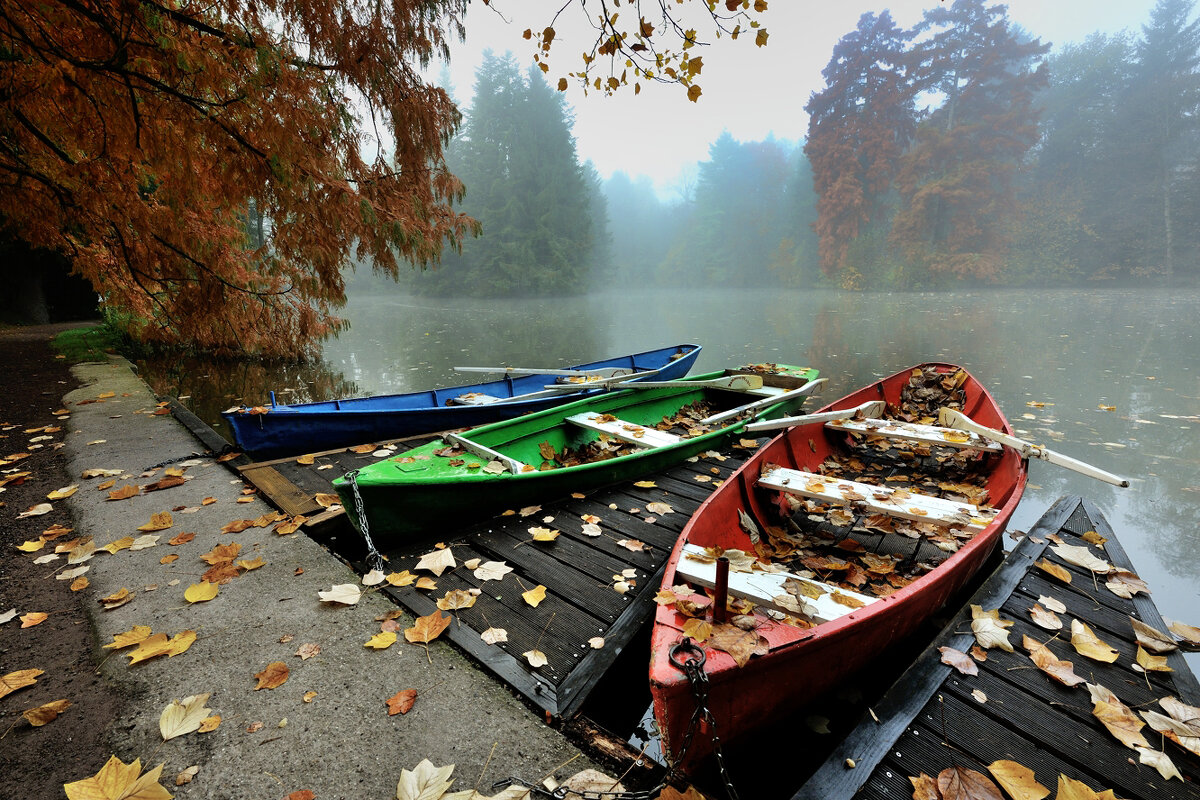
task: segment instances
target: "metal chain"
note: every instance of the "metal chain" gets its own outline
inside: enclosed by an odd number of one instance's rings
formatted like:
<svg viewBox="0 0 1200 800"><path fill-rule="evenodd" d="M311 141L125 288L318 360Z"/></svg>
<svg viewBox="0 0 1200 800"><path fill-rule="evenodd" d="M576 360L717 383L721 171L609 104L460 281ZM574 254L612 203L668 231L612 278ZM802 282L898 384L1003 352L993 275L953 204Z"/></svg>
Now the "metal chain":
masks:
<svg viewBox="0 0 1200 800"><path fill-rule="evenodd" d="M371 569L382 570L384 566L384 561L382 555L376 547L370 535L368 523L363 503L356 480L358 469L349 472L345 476L351 487L359 531L368 549L366 558Z"/></svg>

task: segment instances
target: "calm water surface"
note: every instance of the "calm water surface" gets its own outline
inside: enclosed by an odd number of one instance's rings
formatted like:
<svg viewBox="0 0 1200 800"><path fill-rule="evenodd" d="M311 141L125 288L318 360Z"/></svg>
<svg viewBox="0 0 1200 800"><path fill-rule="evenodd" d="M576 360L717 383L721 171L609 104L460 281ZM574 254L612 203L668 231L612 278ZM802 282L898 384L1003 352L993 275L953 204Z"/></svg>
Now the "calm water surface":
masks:
<svg viewBox="0 0 1200 800"><path fill-rule="evenodd" d="M1106 291L855 294L818 291L632 291L586 297L529 301L440 300L394 295L353 299L345 311L352 329L325 345L323 365L301 369L243 365L232 371L207 364L143 365L144 374L160 393L188 396L197 413L220 430L218 411L238 402L263 403L273 388L281 402L416 390L480 379L452 370L457 365L559 366L672 344L694 342L704 345L696 371L709 371L743 363L769 361L816 366L829 381L821 405L875 379L923 361L944 360L963 365L990 388L1020 435L1132 479L1132 489L1118 489L1041 462L1031 463L1029 487L1010 527L1026 531L1062 494L1080 494L1092 500L1111 523L1165 616L1200 626L1200 346L1196 336L1200 291Z"/></svg>

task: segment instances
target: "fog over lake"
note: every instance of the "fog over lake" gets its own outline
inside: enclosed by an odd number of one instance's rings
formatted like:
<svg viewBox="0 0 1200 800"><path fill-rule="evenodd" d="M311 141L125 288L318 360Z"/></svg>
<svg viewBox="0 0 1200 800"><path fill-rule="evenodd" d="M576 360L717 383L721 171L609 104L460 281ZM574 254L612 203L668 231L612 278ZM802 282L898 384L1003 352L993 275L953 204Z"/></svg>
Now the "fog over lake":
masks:
<svg viewBox="0 0 1200 800"><path fill-rule="evenodd" d="M1031 464L1029 486L1009 528L1026 531L1062 494L1079 494L1091 499L1109 520L1165 617L1200 625L1200 351L1195 332L1200 313L1200 291L1116 290L985 291L956 293L860 293L790 290L642 290L632 287L584 297L528 300L445 300L379 293L352 299L345 311L352 328L324 346L324 364L316 369L239 368L234 374L206 366L144 367L159 392L183 395L211 425L217 411L236 402L263 403L273 388L281 402L346 394L381 394L472 382L487 377L454 372L453 366L504 365L554 367L678 343L704 345L695 372L765 361L816 366L829 381L814 408L870 381L924 361L943 360L963 365L988 386L1021 436L1132 479L1132 488L1122 490L1036 460Z"/></svg>

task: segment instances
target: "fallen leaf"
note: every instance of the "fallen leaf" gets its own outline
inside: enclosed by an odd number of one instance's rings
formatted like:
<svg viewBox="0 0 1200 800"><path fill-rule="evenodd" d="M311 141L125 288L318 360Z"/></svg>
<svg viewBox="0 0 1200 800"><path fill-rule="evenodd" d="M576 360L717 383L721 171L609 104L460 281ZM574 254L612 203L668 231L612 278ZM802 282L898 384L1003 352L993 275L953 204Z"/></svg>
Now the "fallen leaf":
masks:
<svg viewBox="0 0 1200 800"><path fill-rule="evenodd" d="M385 581L387 576L380 569L373 569L365 574L361 579L362 584L368 586L375 586Z"/></svg>
<svg viewBox="0 0 1200 800"><path fill-rule="evenodd" d="M220 715L214 714L202 720L200 725L197 730L198 733L205 733L214 731L220 726L222 719Z"/></svg>
<svg viewBox="0 0 1200 800"><path fill-rule="evenodd" d="M97 600L107 610L115 609L128 603L133 599L134 595L127 588L123 587L119 591Z"/></svg>
<svg viewBox="0 0 1200 800"><path fill-rule="evenodd" d="M1000 619L998 609L984 611L980 606L972 604L972 630L979 645L986 649L997 647L1008 652L1013 652L1013 648L1008 639L1009 632L1005 629L1013 625L1012 621Z"/></svg>
<svg viewBox="0 0 1200 800"><path fill-rule="evenodd" d="M140 758L127 765L114 755L95 775L82 780L63 784L68 800L170 800L171 794L157 782L164 765L160 765L142 775Z"/></svg>
<svg viewBox="0 0 1200 800"><path fill-rule="evenodd" d="M646 510L656 515L661 516L672 514L674 510L669 504L662 502L651 502L646 505Z"/></svg>
<svg viewBox="0 0 1200 800"><path fill-rule="evenodd" d="M388 648L397 641L396 633L388 631L383 631L372 636L363 646L379 650Z"/></svg>
<svg viewBox="0 0 1200 800"><path fill-rule="evenodd" d="M281 661L276 661L270 663L261 671L254 675L258 682L254 690L264 689L275 689L282 685L288 680L289 674L289 669L285 663Z"/></svg>
<svg viewBox="0 0 1200 800"><path fill-rule="evenodd" d="M603 649L605 645L605 638L598 636L589 639L588 642L589 646L593 649Z"/></svg>
<svg viewBox="0 0 1200 800"><path fill-rule="evenodd" d="M1071 643L1077 652L1084 656L1100 662L1109 663L1115 662L1118 657L1118 651L1098 638L1089 627L1078 619L1073 619L1071 627Z"/></svg>
<svg viewBox="0 0 1200 800"><path fill-rule="evenodd" d="M987 769L1006 792L1012 800L1041 800L1050 794L1050 790L1036 781L1034 771L1023 765L1011 760L998 760L988 765Z"/></svg>
<svg viewBox="0 0 1200 800"><path fill-rule="evenodd" d="M19 670L0 676L0 699L19 689L34 685L37 681L37 677L44 674L43 670L34 668Z"/></svg>
<svg viewBox="0 0 1200 800"><path fill-rule="evenodd" d="M1072 662L1058 659L1047 646L1030 637L1024 636L1022 645L1029 651L1031 660L1038 668L1057 681L1069 687L1075 686L1087 681L1074 673Z"/></svg>
<svg viewBox="0 0 1200 800"><path fill-rule="evenodd" d="M746 631L732 624L713 625L712 633L706 642L706 646L728 653L740 667L745 665L758 647L758 634L753 631Z"/></svg>
<svg viewBox="0 0 1200 800"><path fill-rule="evenodd" d="M1160 654L1172 652L1179 648L1172 636L1130 616L1130 621L1137 643L1151 653Z"/></svg>
<svg viewBox="0 0 1200 800"><path fill-rule="evenodd" d="M417 576L407 570L397 573L393 572L385 576L385 581L390 585L398 587L402 587L412 584L417 580Z"/></svg>
<svg viewBox="0 0 1200 800"><path fill-rule="evenodd" d="M490 645L494 645L499 643L508 641L506 629L490 627L480 633L480 638L486 643Z"/></svg>
<svg viewBox="0 0 1200 800"><path fill-rule="evenodd" d="M138 530L152 532L163 530L170 528L173 524L173 519L170 512L164 511L152 514L149 522L138 527Z"/></svg>
<svg viewBox="0 0 1200 800"><path fill-rule="evenodd" d="M211 714L211 709L204 706L210 695L210 693L185 697L181 700L174 700L165 708L160 716L159 727L163 742L182 735L196 731L200 728L202 721Z"/></svg>
<svg viewBox="0 0 1200 800"><path fill-rule="evenodd" d="M1060 565L1056 564L1045 559L1043 559L1033 565L1066 584L1070 584L1072 579L1070 572Z"/></svg>
<svg viewBox="0 0 1200 800"><path fill-rule="evenodd" d="M437 607L442 610L450 611L471 608L476 603L476 596L467 590L458 589L460 590L450 590L442 598L437 601Z"/></svg>
<svg viewBox="0 0 1200 800"><path fill-rule="evenodd" d="M426 615L415 619L414 626L404 630L405 637L410 643L427 644L436 639L449 625L452 619L449 615L444 614L438 610Z"/></svg>
<svg viewBox="0 0 1200 800"><path fill-rule="evenodd" d="M683 634L688 637L699 643L707 642L713 631L713 625L706 620L693 618L685 621L682 627Z"/></svg>
<svg viewBox="0 0 1200 800"><path fill-rule="evenodd" d="M48 614L44 612L30 612L20 616L22 623L21 628L28 628L42 623L48 618Z"/></svg>
<svg viewBox="0 0 1200 800"><path fill-rule="evenodd" d="M58 500L68 498L78 491L79 485L71 485L54 490L47 495L47 499L52 500Z"/></svg>
<svg viewBox="0 0 1200 800"><path fill-rule="evenodd" d="M1039 626L1048 630L1057 630L1062 629L1063 624L1060 618L1052 611L1045 608L1039 603L1035 603L1030 612L1030 616L1033 622Z"/></svg>
<svg viewBox="0 0 1200 800"><path fill-rule="evenodd" d="M547 591L545 586L540 584L533 589L523 592L522 595L526 603L533 607L537 607L546 597Z"/></svg>
<svg viewBox="0 0 1200 800"><path fill-rule="evenodd" d="M1142 747L1147 748L1151 747L1139 730L1146 725L1126 706L1114 697L1112 701L1101 700L1094 703L1093 714L1115 738L1127 747L1131 748Z"/></svg>
<svg viewBox="0 0 1200 800"><path fill-rule="evenodd" d="M1038 599L1038 603L1048 610L1058 613L1066 613L1067 609L1066 605L1059 599L1045 595L1041 595Z"/></svg>
<svg viewBox="0 0 1200 800"><path fill-rule="evenodd" d="M211 583L207 581L204 581L190 586L185 590L184 599L189 603L193 603L209 601L215 598L219 591L219 585L216 583Z"/></svg>
<svg viewBox="0 0 1200 800"><path fill-rule="evenodd" d="M478 566L473 572L474 577L480 581L497 580L502 580L504 576L513 571L513 568L507 566L506 562L500 561L487 561Z"/></svg>
<svg viewBox="0 0 1200 800"><path fill-rule="evenodd" d="M181 786L190 783L198 773L200 768L199 765L194 765L179 772L176 776L174 781L176 786Z"/></svg>
<svg viewBox="0 0 1200 800"><path fill-rule="evenodd" d="M321 648L319 644L313 643L303 643L294 654L304 660L306 660L317 655L321 652Z"/></svg>
<svg viewBox="0 0 1200 800"><path fill-rule="evenodd" d="M941 662L951 666L959 672L965 675L978 675L978 670L977 666L972 658L965 653L953 648L947 646L943 646L938 648L941 654Z"/></svg>
<svg viewBox="0 0 1200 800"><path fill-rule="evenodd" d="M422 556L414 568L415 569L425 569L431 572L436 576L440 577L443 572L447 569L453 569L456 565L455 561L450 548L436 549L435 550Z"/></svg>
<svg viewBox="0 0 1200 800"><path fill-rule="evenodd" d="M18 514L18 518L25 518L33 516L39 516L44 515L54 510L50 503L42 503L30 507L30 508L25 511Z"/></svg>
<svg viewBox="0 0 1200 800"><path fill-rule="evenodd" d="M361 598L362 594L358 584L347 584L333 585L329 591L318 591L318 596L321 601L341 604L346 605L354 605L358 603Z"/></svg>
<svg viewBox="0 0 1200 800"><path fill-rule="evenodd" d="M134 626L131 630L126 632L115 634L113 642L103 646L104 649L120 649L138 644L150 636L152 632L150 626Z"/></svg>
<svg viewBox="0 0 1200 800"><path fill-rule="evenodd" d="M1147 671L1164 672L1170 672L1174 671L1167 663L1167 656L1153 655L1139 644L1135 659L1137 664Z"/></svg>
<svg viewBox="0 0 1200 800"><path fill-rule="evenodd" d="M527 530L531 535L534 542L548 542L553 541L560 535L560 531L542 527L532 527Z"/></svg>
<svg viewBox="0 0 1200 800"><path fill-rule="evenodd" d="M1163 752L1136 746L1135 750L1139 753L1139 763L1154 767L1166 781L1174 777L1184 782L1184 779L1171 759Z"/></svg>
<svg viewBox="0 0 1200 800"><path fill-rule="evenodd" d="M539 668L546 665L548 663L548 659L542 651L535 649L524 652L523 655L531 666L535 668Z"/></svg>
<svg viewBox="0 0 1200 800"><path fill-rule="evenodd" d="M951 767L938 774L937 785L943 800L1005 800L999 789L988 777L977 771L960 767Z"/></svg>
<svg viewBox="0 0 1200 800"><path fill-rule="evenodd" d="M1098 574L1107 574L1114 571L1112 565L1094 555L1088 547L1063 544L1054 544L1050 548L1066 562Z"/></svg>
<svg viewBox="0 0 1200 800"><path fill-rule="evenodd" d="M453 771L454 765L436 767L427 759L423 759L414 770L402 770L396 793L397 800L437 800L445 794L453 782L449 777Z"/></svg>
<svg viewBox="0 0 1200 800"><path fill-rule="evenodd" d="M389 716L393 716L397 714L405 714L413 707L417 694L416 690L411 688L402 690L386 700Z"/></svg>

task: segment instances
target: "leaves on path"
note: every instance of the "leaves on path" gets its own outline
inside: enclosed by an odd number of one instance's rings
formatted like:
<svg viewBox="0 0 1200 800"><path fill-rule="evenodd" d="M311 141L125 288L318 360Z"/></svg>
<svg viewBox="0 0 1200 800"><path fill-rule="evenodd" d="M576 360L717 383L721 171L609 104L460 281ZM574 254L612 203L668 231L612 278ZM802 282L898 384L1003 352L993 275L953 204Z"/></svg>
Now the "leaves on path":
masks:
<svg viewBox="0 0 1200 800"><path fill-rule="evenodd" d="M154 532L167 529L173 526L173 518L170 512L166 511L160 511L152 514L149 522L136 528L141 531Z"/></svg>
<svg viewBox="0 0 1200 800"><path fill-rule="evenodd" d="M189 586L184 593L184 599L189 603L205 602L214 599L217 595L219 591L219 585L216 583L211 583L207 581L200 581L202 582Z"/></svg>
<svg viewBox="0 0 1200 800"><path fill-rule="evenodd" d="M82 780L63 784L68 800L169 800L173 796L157 782L163 768L162 764L142 775L140 758L128 765L113 755L106 764L95 775Z"/></svg>
<svg viewBox="0 0 1200 800"><path fill-rule="evenodd" d="M258 682L254 689L256 691L262 689L275 689L282 685L288 680L290 673L289 669L285 663L281 661L276 661L270 663L261 671L254 675Z"/></svg>
<svg viewBox="0 0 1200 800"><path fill-rule="evenodd" d="M44 674L44 670L33 668L19 670L0 676L0 699L15 691L35 684L38 677Z"/></svg>
<svg viewBox="0 0 1200 800"><path fill-rule="evenodd" d="M130 666L164 655L173 657L186 651L196 639L196 633L191 630L186 630L168 639L165 633L154 634L139 642L135 650L127 654L130 659Z"/></svg>
<svg viewBox="0 0 1200 800"><path fill-rule="evenodd" d="M490 627L480 633L480 638L486 643L490 645L494 645L499 643L508 641L507 630L500 628Z"/></svg>
<svg viewBox="0 0 1200 800"><path fill-rule="evenodd" d="M1058 659L1047 646L1028 636L1024 636L1022 645L1029 651L1031 661L1041 670L1055 680L1069 687L1073 687L1087 681L1075 673L1072 662Z"/></svg>
<svg viewBox="0 0 1200 800"><path fill-rule="evenodd" d="M181 700L174 700L165 708L160 716L159 725L160 733L164 741L199 730L203 721L212 714L211 709L204 706L211 694L207 693L185 697Z"/></svg>
<svg viewBox="0 0 1200 800"><path fill-rule="evenodd" d="M60 699L23 711L22 716L34 727L41 727L53 721L68 708L72 705L70 701L65 699Z"/></svg>
<svg viewBox="0 0 1200 800"><path fill-rule="evenodd" d="M413 707L417 694L416 689L403 689L385 701L388 708L389 717L398 714L405 714Z"/></svg>
<svg viewBox="0 0 1200 800"><path fill-rule="evenodd" d="M48 614L44 612L30 612L20 616L22 623L21 628L28 628L42 623L48 618Z"/></svg>
<svg viewBox="0 0 1200 800"><path fill-rule="evenodd" d="M379 650L386 649L396 642L397 638L396 633L389 631L383 631L373 635L368 641L364 643L364 647L367 647Z"/></svg>
<svg viewBox="0 0 1200 800"><path fill-rule="evenodd" d="M362 595L361 590L357 584L334 584L329 591L318 591L318 596L321 601L346 605L354 605L358 603Z"/></svg>
<svg viewBox="0 0 1200 800"><path fill-rule="evenodd" d="M1130 616L1130 621L1137 643L1151 653L1160 654L1172 652L1178 649L1178 645L1170 635Z"/></svg>
<svg viewBox="0 0 1200 800"><path fill-rule="evenodd" d="M474 577L480 581L497 580L502 580L503 577L514 570L503 561L488 561L483 563L477 568L473 572Z"/></svg>
<svg viewBox="0 0 1200 800"><path fill-rule="evenodd" d="M450 776L454 769L454 764L436 768L428 759L423 759L414 770L402 770L396 793L397 800L440 800L453 783Z"/></svg>
<svg viewBox="0 0 1200 800"><path fill-rule="evenodd" d="M450 624L452 618L438 610L424 616L416 618L413 626L404 630L405 638L411 643L426 645L440 636Z"/></svg>

